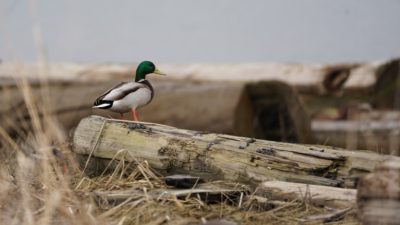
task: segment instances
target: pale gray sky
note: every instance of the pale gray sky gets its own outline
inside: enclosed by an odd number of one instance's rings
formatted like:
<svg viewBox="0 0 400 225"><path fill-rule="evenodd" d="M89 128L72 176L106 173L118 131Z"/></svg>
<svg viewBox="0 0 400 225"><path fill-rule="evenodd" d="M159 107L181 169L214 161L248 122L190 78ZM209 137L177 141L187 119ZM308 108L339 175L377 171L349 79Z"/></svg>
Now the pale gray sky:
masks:
<svg viewBox="0 0 400 225"><path fill-rule="evenodd" d="M40 25L50 61L97 62L135 62L146 59L164 63L184 63L203 62L210 63L235 62L336 62L383 59L400 56L400 0L204 0L145 0L141 1L123 0L116 1L106 0L0 0L0 57L4 60L13 60L36 61L36 54L32 32L32 15L29 9L29 2L36 2Z"/></svg>

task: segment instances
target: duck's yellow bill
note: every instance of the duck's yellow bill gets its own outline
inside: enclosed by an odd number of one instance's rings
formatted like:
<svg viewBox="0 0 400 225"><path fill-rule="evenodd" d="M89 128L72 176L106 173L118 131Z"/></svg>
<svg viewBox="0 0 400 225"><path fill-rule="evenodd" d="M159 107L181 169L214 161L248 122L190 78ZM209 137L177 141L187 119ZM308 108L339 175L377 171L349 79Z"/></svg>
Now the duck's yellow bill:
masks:
<svg viewBox="0 0 400 225"><path fill-rule="evenodd" d="M161 72L161 71L156 68L154 72L153 71L154 74L163 75L165 76L166 74Z"/></svg>

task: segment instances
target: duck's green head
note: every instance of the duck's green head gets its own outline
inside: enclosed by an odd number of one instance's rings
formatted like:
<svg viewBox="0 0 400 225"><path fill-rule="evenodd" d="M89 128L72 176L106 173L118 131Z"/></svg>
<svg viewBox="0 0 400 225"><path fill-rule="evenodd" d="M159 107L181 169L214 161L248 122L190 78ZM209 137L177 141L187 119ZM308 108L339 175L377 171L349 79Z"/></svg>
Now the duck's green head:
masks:
<svg viewBox="0 0 400 225"><path fill-rule="evenodd" d="M152 73L160 75L165 75L165 74L158 70L154 64L155 63L153 63L149 61L144 61L140 63L137 68L136 71L135 81L137 82L143 79L145 79L146 75Z"/></svg>

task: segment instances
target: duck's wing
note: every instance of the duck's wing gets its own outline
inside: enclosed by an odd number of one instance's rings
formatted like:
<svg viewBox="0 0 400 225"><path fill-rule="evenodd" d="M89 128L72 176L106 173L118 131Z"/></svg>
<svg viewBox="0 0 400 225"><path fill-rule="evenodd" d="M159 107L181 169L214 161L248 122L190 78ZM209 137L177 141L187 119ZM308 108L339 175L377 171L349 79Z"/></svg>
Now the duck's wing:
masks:
<svg viewBox="0 0 400 225"><path fill-rule="evenodd" d="M105 102L110 102L122 99L123 98L127 95L136 91L140 89L141 88L146 88L143 84L134 82L123 82L110 89L100 96L98 97L94 103L95 106L99 105Z"/></svg>

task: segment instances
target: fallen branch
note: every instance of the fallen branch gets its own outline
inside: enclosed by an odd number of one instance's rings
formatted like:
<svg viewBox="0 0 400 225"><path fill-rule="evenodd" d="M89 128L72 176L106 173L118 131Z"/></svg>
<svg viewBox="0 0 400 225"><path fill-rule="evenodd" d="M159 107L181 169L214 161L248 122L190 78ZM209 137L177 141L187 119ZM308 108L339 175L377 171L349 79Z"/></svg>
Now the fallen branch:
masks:
<svg viewBox="0 0 400 225"><path fill-rule="evenodd" d="M351 212L352 208L344 208L346 209L339 210L328 214L316 215L309 216L302 221L304 222L322 222L324 223L336 221L343 219L347 213Z"/></svg>

